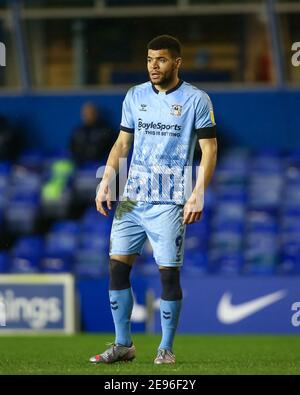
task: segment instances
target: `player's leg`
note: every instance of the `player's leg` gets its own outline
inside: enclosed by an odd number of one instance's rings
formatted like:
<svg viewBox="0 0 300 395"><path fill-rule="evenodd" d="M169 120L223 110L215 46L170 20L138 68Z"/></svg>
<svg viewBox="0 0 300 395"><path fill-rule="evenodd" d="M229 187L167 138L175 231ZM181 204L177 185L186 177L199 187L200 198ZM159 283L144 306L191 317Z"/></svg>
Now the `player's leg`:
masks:
<svg viewBox="0 0 300 395"><path fill-rule="evenodd" d="M111 255L109 263L109 293L110 303L115 329L115 340L107 350L90 358L90 362L95 364L100 363L112 363L120 361L129 361L135 358L135 347L132 342L130 327L130 321L133 305L133 298L130 280L130 273L137 254L132 254L130 255Z"/></svg>
<svg viewBox="0 0 300 395"><path fill-rule="evenodd" d="M112 363L120 361L129 361L135 358L135 347L132 343L130 325L130 321L133 305L133 298L130 280L130 272L136 256L136 254L130 255L110 255L109 272L110 277L109 286L109 293L110 303L115 329L115 341L106 351L91 358L91 362L96 363Z"/></svg>
<svg viewBox="0 0 300 395"><path fill-rule="evenodd" d="M168 267L160 266L159 269L162 289L160 305L160 311L162 334L161 342L158 348L158 354L155 360L155 364L170 363L175 363L175 356L173 353L173 347L174 339L178 324L182 302L182 291L180 283L180 269L177 267Z"/></svg>
<svg viewBox="0 0 300 395"><path fill-rule="evenodd" d="M182 304L182 292L180 282L180 268L183 263L183 252L185 232L185 227L183 224L183 207L176 205L158 205L152 207L147 213L147 227L146 232L153 249L155 260L159 267L162 288L160 308L161 316L162 338L158 350L158 354L155 363L175 363L175 357L172 351L173 347L174 339L178 323Z"/></svg>
<svg viewBox="0 0 300 395"><path fill-rule="evenodd" d="M133 305L133 298L130 280L130 272L136 256L141 253L146 237L144 230L139 224L139 215L140 207L132 202L120 202L115 214L111 232L110 247L109 276L110 274L109 291L110 303L115 329L115 341L104 353L96 355L89 360L93 363L110 363L130 360L135 357L135 348L132 342L130 328L130 321Z"/></svg>
<svg viewBox="0 0 300 395"><path fill-rule="evenodd" d="M109 275L110 279L109 284L109 294L111 310L115 328L115 344L130 347L132 343L130 327L130 321L133 305L133 298L130 280L130 274L136 255L137 254L131 255L111 255L109 265Z"/></svg>
<svg viewBox="0 0 300 395"><path fill-rule="evenodd" d="M140 216L143 210L140 203L129 201L123 201L118 204L113 221L110 242L110 256L109 271L110 277L109 290L110 304L116 332L115 343L121 345L128 347L132 344L130 329L130 321L133 305L133 298L130 280L130 275L131 269L137 255L141 254L146 237L143 227L140 224Z"/></svg>

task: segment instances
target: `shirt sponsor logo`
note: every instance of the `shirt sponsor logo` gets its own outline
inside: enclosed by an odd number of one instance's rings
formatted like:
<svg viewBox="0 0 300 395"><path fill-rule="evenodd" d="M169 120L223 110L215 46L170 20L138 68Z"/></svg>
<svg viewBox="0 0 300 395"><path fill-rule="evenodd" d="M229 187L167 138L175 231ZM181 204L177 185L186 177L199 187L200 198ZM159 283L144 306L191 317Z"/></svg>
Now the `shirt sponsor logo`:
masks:
<svg viewBox="0 0 300 395"><path fill-rule="evenodd" d="M173 124L164 124L160 122L156 123L152 121L153 122L143 122L143 121L140 117L138 120L138 130L146 130L146 131L150 129L155 130L172 130L179 131L183 128L182 127L181 125Z"/></svg>

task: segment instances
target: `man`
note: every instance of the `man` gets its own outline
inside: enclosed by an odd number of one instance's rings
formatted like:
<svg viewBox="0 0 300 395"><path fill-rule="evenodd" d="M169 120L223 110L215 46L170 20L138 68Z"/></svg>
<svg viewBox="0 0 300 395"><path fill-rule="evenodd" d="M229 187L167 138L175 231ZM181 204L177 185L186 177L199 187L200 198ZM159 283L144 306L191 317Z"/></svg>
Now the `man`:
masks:
<svg viewBox="0 0 300 395"><path fill-rule="evenodd" d="M111 191L110 184L118 168L119 158L126 158L134 139L134 148L124 195L127 200L120 202L116 210L111 233L110 258L110 280L109 291L111 308L116 332L115 342L106 351L91 358L91 363L108 363L131 360L135 357L135 348L132 342L130 331L130 320L133 302L130 280L130 272L136 256L142 252L143 245L147 236L152 246L155 260L159 267L162 289L160 309L161 314L162 338L154 364L175 363L173 344L182 302L182 292L180 284L180 268L183 262L183 248L186 225L199 220L203 209L203 192L209 183L215 169L217 148L215 126L212 105L206 93L178 78L178 71L181 64L181 46L177 39L167 35L154 38L148 45L148 53L147 62L150 81L132 88L128 92L123 103L122 119L119 136L109 156L105 172L96 197L97 210L104 215L109 215L102 202L111 210ZM196 183L193 191L188 181L190 173L186 171L192 163L195 144L198 139L202 152L202 157Z"/></svg>
<svg viewBox="0 0 300 395"><path fill-rule="evenodd" d="M115 135L102 118L96 106L91 102L87 102L82 107L81 111L82 125L76 128L71 138L71 152L76 162L80 164L92 161L97 161L106 159L115 139Z"/></svg>

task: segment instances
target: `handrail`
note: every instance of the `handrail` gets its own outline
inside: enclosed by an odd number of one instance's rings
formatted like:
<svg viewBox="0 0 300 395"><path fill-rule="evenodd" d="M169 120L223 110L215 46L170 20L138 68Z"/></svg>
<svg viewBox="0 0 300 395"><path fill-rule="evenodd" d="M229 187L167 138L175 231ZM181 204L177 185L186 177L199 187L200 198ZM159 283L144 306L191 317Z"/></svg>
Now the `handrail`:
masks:
<svg viewBox="0 0 300 395"><path fill-rule="evenodd" d="M255 3L241 4L234 3L230 4L216 4L190 5L160 6L118 7L81 7L59 8L25 8L21 9L21 18L26 20L47 19L62 19L85 18L89 19L94 18L117 18L155 16L178 16L201 15L243 14L260 13L264 7L264 3ZM276 13L300 13L300 3L291 2L281 3L277 2L274 6ZM0 11L0 19L7 19L9 16L9 12L6 8Z"/></svg>
<svg viewBox="0 0 300 395"><path fill-rule="evenodd" d="M261 12L264 7L264 3L234 4L217 4L171 6L117 7L97 7L57 8L37 9L39 8L24 9L20 12L23 19L57 19L62 18L66 19L79 18L111 18L165 16L179 16L202 15L240 14L258 13Z"/></svg>

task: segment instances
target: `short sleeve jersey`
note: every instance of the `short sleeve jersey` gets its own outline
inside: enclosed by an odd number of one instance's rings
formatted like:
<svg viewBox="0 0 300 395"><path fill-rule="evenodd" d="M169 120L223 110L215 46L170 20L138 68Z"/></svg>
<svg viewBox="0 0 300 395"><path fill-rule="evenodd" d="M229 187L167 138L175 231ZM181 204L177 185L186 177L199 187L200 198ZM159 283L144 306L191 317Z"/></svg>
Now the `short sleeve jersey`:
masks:
<svg viewBox="0 0 300 395"><path fill-rule="evenodd" d="M132 87L127 93L123 103L121 124L120 130L130 133L134 133L134 144L131 163L124 192L124 198L152 203L165 203L184 204L191 192L191 168L197 139L210 138L216 138L216 130L212 104L208 95L194 86L180 80L177 86L165 92L160 92L149 82Z"/></svg>

